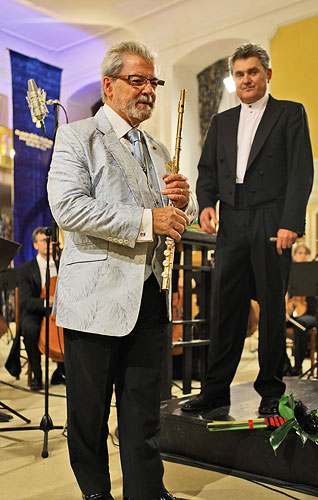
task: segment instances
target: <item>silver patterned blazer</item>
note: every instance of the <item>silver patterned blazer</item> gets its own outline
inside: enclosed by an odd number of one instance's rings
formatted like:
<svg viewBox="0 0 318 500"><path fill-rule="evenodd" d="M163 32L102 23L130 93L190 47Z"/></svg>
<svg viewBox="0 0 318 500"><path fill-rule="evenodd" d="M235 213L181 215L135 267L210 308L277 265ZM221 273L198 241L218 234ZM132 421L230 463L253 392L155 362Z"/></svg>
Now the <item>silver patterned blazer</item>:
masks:
<svg viewBox="0 0 318 500"><path fill-rule="evenodd" d="M48 181L48 197L53 216L60 227L65 230L65 240L60 264L53 312L58 326L81 331L116 336L124 336L131 332L138 318L144 281L147 244L136 242L146 201L143 194L148 190L146 178L140 174L140 167L136 160L119 141L104 112L102 107L94 117L61 126L58 131ZM144 133L152 161L163 189L165 185L161 177L166 171L165 165L171 159L165 146L148 134ZM159 236L153 259L153 269L161 270L163 258L164 238ZM192 222L197 215L195 202L187 215Z"/></svg>

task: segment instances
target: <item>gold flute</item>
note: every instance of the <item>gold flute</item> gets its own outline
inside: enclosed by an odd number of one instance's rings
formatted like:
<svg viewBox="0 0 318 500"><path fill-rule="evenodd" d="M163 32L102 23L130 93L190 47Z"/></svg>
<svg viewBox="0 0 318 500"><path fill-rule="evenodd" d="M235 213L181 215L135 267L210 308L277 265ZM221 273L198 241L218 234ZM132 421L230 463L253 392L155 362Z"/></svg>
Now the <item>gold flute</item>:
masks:
<svg viewBox="0 0 318 500"><path fill-rule="evenodd" d="M182 135L182 131L184 111L185 95L185 89L181 89L180 93L180 97L178 105L178 117L176 137L175 148L175 153L173 159L168 163L166 167L168 172L172 174L177 174L179 170L181 147ZM166 247L164 254L165 258L163 262L163 267L164 269L161 275L163 277L162 286L162 290L168 290L170 287L170 283L174 260L175 245L175 241L171 238L167 236L165 241ZM174 206L174 203L169 199L169 206Z"/></svg>

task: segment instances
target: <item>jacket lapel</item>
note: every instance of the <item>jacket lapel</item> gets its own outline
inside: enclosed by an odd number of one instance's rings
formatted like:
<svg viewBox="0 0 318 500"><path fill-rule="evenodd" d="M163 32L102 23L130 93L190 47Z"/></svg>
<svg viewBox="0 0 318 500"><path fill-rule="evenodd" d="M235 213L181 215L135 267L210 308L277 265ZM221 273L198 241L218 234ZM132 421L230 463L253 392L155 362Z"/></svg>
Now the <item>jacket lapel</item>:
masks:
<svg viewBox="0 0 318 500"><path fill-rule="evenodd" d="M247 169L251 166L253 162L262 148L268 136L276 122L281 113L281 108L275 99L270 96L265 110L263 116L257 129L251 149L247 165Z"/></svg>
<svg viewBox="0 0 318 500"><path fill-rule="evenodd" d="M105 114L103 108L100 109L95 116L95 124L98 131L101 132L103 141L105 146L110 153L121 172L133 197L138 205L142 206L143 204L142 198L139 187L140 179L138 162L120 142L117 137L110 123Z"/></svg>
<svg viewBox="0 0 318 500"><path fill-rule="evenodd" d="M32 277L37 288L40 296L41 290L41 276L39 266L35 257L31 262L31 271Z"/></svg>
<svg viewBox="0 0 318 500"><path fill-rule="evenodd" d="M232 171L234 176L236 177L237 151L237 138L238 128L241 106L239 105L231 110L227 113L223 115L223 133L225 148L225 153L227 160L227 162L230 167Z"/></svg>

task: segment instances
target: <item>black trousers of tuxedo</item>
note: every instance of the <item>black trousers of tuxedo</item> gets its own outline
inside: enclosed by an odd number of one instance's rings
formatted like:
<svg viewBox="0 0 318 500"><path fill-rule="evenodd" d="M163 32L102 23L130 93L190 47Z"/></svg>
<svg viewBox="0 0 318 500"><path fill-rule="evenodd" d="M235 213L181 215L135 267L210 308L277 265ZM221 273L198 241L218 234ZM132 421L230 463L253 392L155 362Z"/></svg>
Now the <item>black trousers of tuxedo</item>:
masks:
<svg viewBox="0 0 318 500"><path fill-rule="evenodd" d="M42 381L41 357L41 353L38 347L38 342L40 334L43 316L37 315L25 314L22 319L21 324L21 331L24 338L24 343L30 365L35 378Z"/></svg>
<svg viewBox="0 0 318 500"><path fill-rule="evenodd" d="M124 496L140 500L146 500L162 496L164 489L162 480L163 468L159 450L160 414L160 388L164 343L167 332L167 318L164 292L160 292L156 279L152 274L145 283L139 316L133 331L125 337L116 337L87 333L64 329L68 424L68 441L71 464L81 490L86 495L101 492L110 492L111 487L108 463L107 436L111 397L115 386L121 463L123 475L123 492Z"/></svg>
<svg viewBox="0 0 318 500"><path fill-rule="evenodd" d="M230 403L230 386L240 360L245 340L251 298L257 299L260 305L259 334L259 373L254 384L255 390L262 396L280 396L284 393L285 385L282 380L286 333L285 326L285 299L291 262L290 250L284 250L281 256L277 255L276 244L269 241L271 236L276 236L279 226L280 210L275 201L256 208L247 207L244 191L244 185L236 185L236 207L233 208L223 203L220 208L220 228L217 239L212 304L212 336L210 344L207 377L202 389L203 393L217 399L221 398L224 402Z"/></svg>

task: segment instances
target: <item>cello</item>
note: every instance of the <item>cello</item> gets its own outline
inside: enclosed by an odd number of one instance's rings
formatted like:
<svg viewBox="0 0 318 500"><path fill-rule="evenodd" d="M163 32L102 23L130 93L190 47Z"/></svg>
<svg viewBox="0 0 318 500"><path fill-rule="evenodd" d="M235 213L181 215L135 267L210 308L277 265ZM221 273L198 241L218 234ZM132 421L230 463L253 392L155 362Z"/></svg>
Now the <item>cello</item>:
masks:
<svg viewBox="0 0 318 500"><path fill-rule="evenodd" d="M48 354L51 359L57 362L64 362L64 339L63 328L56 325L56 317L50 313L49 318L49 339ZM59 240L58 235L58 230L55 221L52 224L52 257L56 264L57 270L60 256ZM43 317L38 344L40 352L44 354L46 353L46 316ZM49 297L53 297L55 293L57 281L57 277L50 277ZM45 285L41 292L40 298L46 298L46 287Z"/></svg>
<svg viewBox="0 0 318 500"><path fill-rule="evenodd" d="M56 317L50 314L49 319L49 357L53 360L57 362L64 362L64 341L63 328L56 326ZM39 349L41 353L45 354L46 344L46 317L44 317L42 321L41 329L38 344ZM57 277L51 277L50 280L50 296L54 296L56 287ZM41 292L41 298L45 298L46 291L45 286Z"/></svg>

